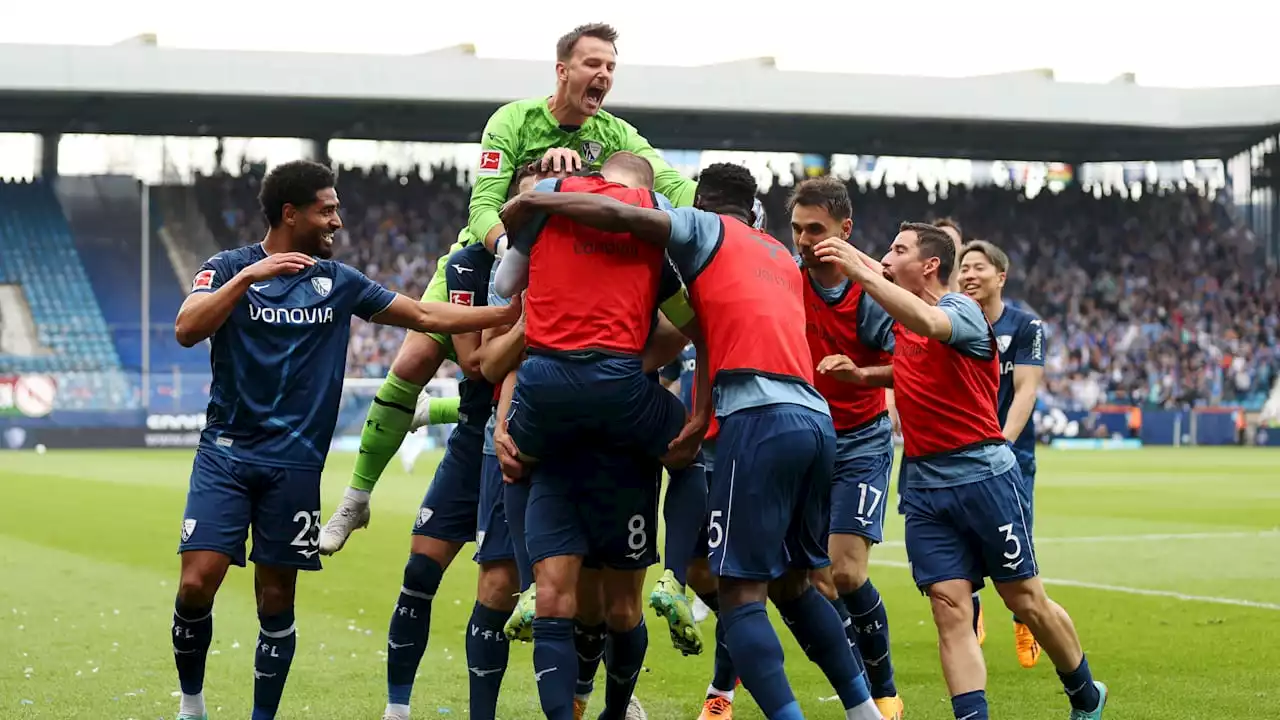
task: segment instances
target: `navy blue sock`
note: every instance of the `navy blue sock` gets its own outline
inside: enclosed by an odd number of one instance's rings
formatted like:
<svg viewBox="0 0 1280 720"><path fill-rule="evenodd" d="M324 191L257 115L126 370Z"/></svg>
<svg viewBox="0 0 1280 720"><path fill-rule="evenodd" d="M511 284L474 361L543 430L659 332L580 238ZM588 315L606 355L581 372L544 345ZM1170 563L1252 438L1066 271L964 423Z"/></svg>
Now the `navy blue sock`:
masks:
<svg viewBox="0 0 1280 720"><path fill-rule="evenodd" d="M859 675L865 678L866 670L860 650L857 644L857 632L845 603L840 599L829 600L838 617L853 655L856 668Z"/></svg>
<svg viewBox="0 0 1280 720"><path fill-rule="evenodd" d="M525 540L526 511L530 490L528 480L514 483L504 483L503 487L505 508L509 530L515 554L521 592L527 590L534 581L533 571Z"/></svg>
<svg viewBox="0 0 1280 720"><path fill-rule="evenodd" d="M630 630L623 632L609 631L605 660L606 678L605 705L598 720L624 720L629 702L634 691L640 673L642 669L648 643L647 627L642 617L640 623Z"/></svg>
<svg viewBox="0 0 1280 720"><path fill-rule="evenodd" d="M666 569L670 570L681 585L687 584L687 569L694 552L698 537L706 523L708 489L703 458L700 453L691 465L670 472L663 509L666 532L664 550Z"/></svg>
<svg viewBox="0 0 1280 720"><path fill-rule="evenodd" d="M292 609L279 614L266 616L259 612L260 628L254 663L254 703L251 720L273 720L277 712L296 648L296 635L294 623L294 613Z"/></svg>
<svg viewBox="0 0 1280 720"><path fill-rule="evenodd" d="M806 654L823 672L837 693L846 709L859 706L870 700L870 692L855 661L847 636L832 603L811 585L800 596L777 605L780 614Z"/></svg>
<svg viewBox="0 0 1280 720"><path fill-rule="evenodd" d="M727 646L724 641L724 625L718 618L715 630L715 648L713 672L711 687L725 693L731 692L736 688L738 677L733 665ZM719 616L720 610L718 599L718 593L698 594L702 600L713 613Z"/></svg>
<svg viewBox="0 0 1280 720"><path fill-rule="evenodd" d="M987 701L983 690L976 690L952 697L953 716L958 720L989 720Z"/></svg>
<svg viewBox="0 0 1280 720"><path fill-rule="evenodd" d="M1094 683L1092 674L1086 656L1082 656L1080 664L1075 670L1068 673L1058 672L1073 709L1089 712L1095 711L1101 699L1099 691Z"/></svg>
<svg viewBox="0 0 1280 720"><path fill-rule="evenodd" d="M175 662L178 671L181 693L188 695L197 695L202 692L207 656L211 642L213 625L212 608L183 605L181 599L176 599L171 633Z"/></svg>
<svg viewBox="0 0 1280 720"><path fill-rule="evenodd" d="M575 688L575 696L584 699L592 693L594 688L594 679L605 654L607 631L606 624L586 625L575 619L574 624L574 639L575 651L578 657L578 675Z"/></svg>
<svg viewBox="0 0 1280 720"><path fill-rule="evenodd" d="M573 720L573 706L574 692L577 676L577 660L573 639L573 620L565 618L538 618L533 619L534 646L533 659L534 674L543 713L548 720Z"/></svg>
<svg viewBox="0 0 1280 720"><path fill-rule="evenodd" d="M867 674L873 697L878 698L897 696L890 646L889 622L882 599L872 582L868 580L858 589L842 598L853 621L857 643Z"/></svg>
<svg viewBox="0 0 1280 720"><path fill-rule="evenodd" d="M981 609L981 604L980 595L977 591L972 594L972 611L973 613L972 620L974 632L976 635L978 631L978 626Z"/></svg>
<svg viewBox="0 0 1280 720"><path fill-rule="evenodd" d="M432 600L439 586L444 570L435 560L420 554L411 554L405 568L402 589L391 617L388 636L387 680L388 684L388 704L409 705L416 673L428 643Z"/></svg>
<svg viewBox="0 0 1280 720"><path fill-rule="evenodd" d="M762 711L769 720L802 720L803 716L785 674L783 649L769 620L764 604L760 602L753 602L722 611L720 621L724 626L725 642L743 682Z"/></svg>
<svg viewBox="0 0 1280 720"><path fill-rule="evenodd" d="M508 664L509 644L502 630L510 613L489 608L476 601L467 631L465 645L469 676L470 719L475 720L494 720L500 687Z"/></svg>

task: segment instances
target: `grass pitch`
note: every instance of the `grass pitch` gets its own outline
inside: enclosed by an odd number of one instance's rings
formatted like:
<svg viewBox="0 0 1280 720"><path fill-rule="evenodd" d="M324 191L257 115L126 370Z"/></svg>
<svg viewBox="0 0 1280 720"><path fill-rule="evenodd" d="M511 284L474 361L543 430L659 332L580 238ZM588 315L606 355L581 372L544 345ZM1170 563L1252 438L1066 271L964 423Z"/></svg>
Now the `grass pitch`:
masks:
<svg viewBox="0 0 1280 720"><path fill-rule="evenodd" d="M1073 614L1096 675L1112 687L1108 718L1177 720L1201 717L1280 719L1280 452L1249 448L1188 449L1117 452L1042 452L1037 491L1037 551L1051 594ZM168 635L178 567L176 552L192 451L54 451L42 456L27 452L0 455L0 718L173 719L177 684ZM393 463L374 496L374 521L319 573L303 575L298 594L299 645L279 717L319 720L379 717L385 700L385 633L409 544L409 530L438 456L424 455L412 476ZM898 686L911 720L951 719L927 603L913 587L905 566L900 517L890 511L887 543L874 551L872 575L889 609ZM431 638L413 697L416 718L465 718L467 685L462 632L474 598L475 569L466 550L448 572L435 602ZM212 719L248 717L252 691L252 652L257 631L250 572L233 570L219 596L206 690ZM986 653L993 717L1022 720L1067 717L1069 707L1046 656L1033 671L1019 669L1013 653L1011 624L988 588ZM637 693L653 720L694 719L710 676L711 655L683 659L670 645L664 623L648 614L652 643ZM808 718L840 718L843 714L818 670L807 662L779 621L792 684ZM528 646L514 646L498 715L505 720L540 717ZM324 476L325 518L348 480L355 456L334 454ZM740 720L763 717L743 690L735 711ZM591 706L598 712L603 686Z"/></svg>

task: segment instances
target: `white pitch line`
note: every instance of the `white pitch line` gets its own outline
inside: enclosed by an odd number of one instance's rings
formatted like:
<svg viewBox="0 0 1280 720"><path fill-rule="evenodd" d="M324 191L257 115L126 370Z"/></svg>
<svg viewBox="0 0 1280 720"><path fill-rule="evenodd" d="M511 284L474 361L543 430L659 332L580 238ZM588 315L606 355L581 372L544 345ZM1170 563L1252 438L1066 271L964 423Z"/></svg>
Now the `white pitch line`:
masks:
<svg viewBox="0 0 1280 720"><path fill-rule="evenodd" d="M1065 579L1041 577L1042 582L1048 585L1059 585L1134 595L1169 598L1189 602L1199 602L1243 607L1274 611L1280 611L1280 604L1262 602L1243 599L1192 595L1171 591L1128 587ZM898 568L910 569L909 563L900 561L872 559L869 564Z"/></svg>
<svg viewBox="0 0 1280 720"><path fill-rule="evenodd" d="M1056 544L1131 542L1192 540L1243 539L1255 539L1280 538L1280 530L1269 530L1265 531L1229 532L1173 533L1164 533L1121 535L1034 538L1035 545ZM887 541L879 544L884 547L905 547L904 541Z"/></svg>

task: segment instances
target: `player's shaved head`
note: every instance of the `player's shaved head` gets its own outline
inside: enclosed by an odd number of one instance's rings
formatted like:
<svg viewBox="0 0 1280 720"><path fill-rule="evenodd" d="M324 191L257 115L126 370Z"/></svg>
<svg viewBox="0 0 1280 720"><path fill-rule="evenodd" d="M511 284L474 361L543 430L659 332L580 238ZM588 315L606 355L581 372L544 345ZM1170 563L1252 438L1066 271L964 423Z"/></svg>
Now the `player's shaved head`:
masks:
<svg viewBox="0 0 1280 720"><path fill-rule="evenodd" d="M601 173L607 180L635 188L653 189L655 178L653 167L649 160L635 153L624 151L619 151L610 156L601 167Z"/></svg>
<svg viewBox="0 0 1280 720"><path fill-rule="evenodd" d="M756 198L757 184L750 170L743 166L729 163L717 163L709 166L702 171L699 176L695 200L695 207L709 212L739 215L750 225L752 217L752 209Z"/></svg>
<svg viewBox="0 0 1280 720"><path fill-rule="evenodd" d="M846 185L838 179L829 176L807 179L797 185L788 201L788 212L793 211L797 206L822 208L837 222L852 218L852 205Z"/></svg>
<svg viewBox="0 0 1280 720"><path fill-rule="evenodd" d="M593 38L613 45L616 53L616 42L619 34L613 26L603 23L588 23L576 27L559 38L556 45L557 61L562 62L569 62L579 42L584 38Z"/></svg>

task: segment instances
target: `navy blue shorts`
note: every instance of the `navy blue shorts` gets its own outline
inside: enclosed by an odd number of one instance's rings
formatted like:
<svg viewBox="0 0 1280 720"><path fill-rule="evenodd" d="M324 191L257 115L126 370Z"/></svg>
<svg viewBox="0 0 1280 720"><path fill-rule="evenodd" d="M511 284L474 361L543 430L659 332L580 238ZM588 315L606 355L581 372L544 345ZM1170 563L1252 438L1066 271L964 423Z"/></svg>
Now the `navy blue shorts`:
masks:
<svg viewBox="0 0 1280 720"><path fill-rule="evenodd" d="M447 441L445 453L439 464L421 505L412 534L455 543L466 543L476 539L476 535L485 428L459 424L455 426Z"/></svg>
<svg viewBox="0 0 1280 720"><path fill-rule="evenodd" d="M1021 469L1023 481L1024 493L1028 503L1027 517L1026 519L1029 532L1033 533L1034 525L1034 499L1035 477L1035 467L1032 465L1029 472L1025 467Z"/></svg>
<svg viewBox="0 0 1280 720"><path fill-rule="evenodd" d="M251 526L253 534L252 551L248 559L259 565L289 567L305 570L321 570L321 562L318 553L320 522L320 470L283 468L242 462L213 451L201 449L195 453L178 552L209 550L225 554L238 566L245 566L245 544Z"/></svg>
<svg viewBox="0 0 1280 720"><path fill-rule="evenodd" d="M630 455L636 452L656 458L666 453L669 443L681 432L686 416L684 406L676 396L643 374L640 360L592 354L583 359L534 354L528 357L519 367L516 386L508 417L508 431L521 453L545 461L557 453L570 454L585 446Z"/></svg>
<svg viewBox="0 0 1280 720"><path fill-rule="evenodd" d="M506 492L500 465L495 455L483 455L479 497L478 515L476 525L476 551L474 555L475 562L482 563L513 560L515 555L508 523L504 496Z"/></svg>
<svg viewBox="0 0 1280 720"><path fill-rule="evenodd" d="M836 440L830 416L788 403L741 410L722 418L715 448L715 466L710 479L708 527L711 569L717 576L764 581L775 579L790 569L814 569L829 566L826 544L830 515L830 495Z"/></svg>
<svg viewBox="0 0 1280 720"><path fill-rule="evenodd" d="M947 488L927 489L904 487L901 493L905 524L906 549L915 582L922 591L934 583L956 579L968 579L976 589L983 588L985 576L998 583L1027 579L1038 574L1030 523L1030 501L1025 492L1020 470L1015 465L1009 470L986 480Z"/></svg>
<svg viewBox="0 0 1280 720"><path fill-rule="evenodd" d="M835 459L832 483L830 532L834 534L849 534L861 536L873 543L883 542L883 531L893 459L892 443L883 451L867 452L866 448L858 447L859 439L848 437L837 437Z"/></svg>
<svg viewBox="0 0 1280 720"><path fill-rule="evenodd" d="M588 453L569 458L557 457L533 465L525 520L525 541L532 564L556 556L582 556L587 566L627 570L641 569L658 562L658 507L661 467L657 459L634 454Z"/></svg>

